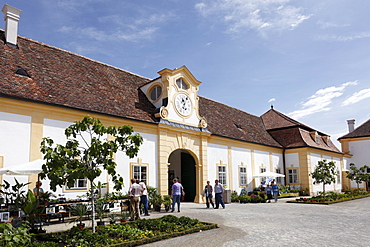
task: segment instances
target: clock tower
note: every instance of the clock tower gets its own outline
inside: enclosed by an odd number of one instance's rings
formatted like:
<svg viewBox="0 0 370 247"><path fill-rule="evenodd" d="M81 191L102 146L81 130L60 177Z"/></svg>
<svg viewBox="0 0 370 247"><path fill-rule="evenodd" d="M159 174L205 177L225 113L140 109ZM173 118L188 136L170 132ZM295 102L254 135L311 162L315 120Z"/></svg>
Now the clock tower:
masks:
<svg viewBox="0 0 370 247"><path fill-rule="evenodd" d="M158 72L160 77L148 83L140 88L157 109L156 117L175 123L177 123L197 127L207 128L206 119L199 115L199 103L198 92L201 82L196 79L185 66L174 70L164 69Z"/></svg>

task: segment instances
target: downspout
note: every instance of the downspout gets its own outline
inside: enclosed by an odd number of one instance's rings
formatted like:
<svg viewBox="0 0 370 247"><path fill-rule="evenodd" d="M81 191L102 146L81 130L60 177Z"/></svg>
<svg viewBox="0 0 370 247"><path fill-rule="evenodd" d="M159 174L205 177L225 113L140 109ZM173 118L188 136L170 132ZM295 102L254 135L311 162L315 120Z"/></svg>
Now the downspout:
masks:
<svg viewBox="0 0 370 247"><path fill-rule="evenodd" d="M287 180L286 169L286 165L285 152L285 148L283 148L283 168L285 177L284 178L284 186L287 186Z"/></svg>

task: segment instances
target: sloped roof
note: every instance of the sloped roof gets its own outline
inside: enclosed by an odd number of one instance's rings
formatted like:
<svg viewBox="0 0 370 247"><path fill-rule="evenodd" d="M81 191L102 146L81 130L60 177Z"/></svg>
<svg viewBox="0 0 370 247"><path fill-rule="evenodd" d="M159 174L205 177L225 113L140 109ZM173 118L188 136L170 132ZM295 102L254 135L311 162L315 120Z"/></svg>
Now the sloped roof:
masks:
<svg viewBox="0 0 370 247"><path fill-rule="evenodd" d="M328 136L321 132L315 130L287 116L282 113L271 108L271 109L261 116L261 117L266 128L270 135L285 148L311 147L334 152L341 153L330 140L329 144L322 138ZM311 137L311 133L316 131L319 136L318 142Z"/></svg>
<svg viewBox="0 0 370 247"><path fill-rule="evenodd" d="M0 42L0 73L2 77L0 81L0 95L3 96L49 104L116 116L149 122L156 122L152 117L155 109L138 87L150 80L123 70L98 62L76 54L19 36L18 43L19 49L9 47ZM19 67L23 68L30 77L22 76L15 73ZM0 40L4 40L4 32L0 30Z"/></svg>
<svg viewBox="0 0 370 247"><path fill-rule="evenodd" d="M221 136L228 137L239 140L282 148L281 145L272 138L265 129L260 117L252 115L240 110L220 103L200 96L199 107L200 115L206 117L208 125L207 128L211 133Z"/></svg>
<svg viewBox="0 0 370 247"><path fill-rule="evenodd" d="M370 135L370 119L349 133L337 139L339 140L343 139L352 138L369 137Z"/></svg>

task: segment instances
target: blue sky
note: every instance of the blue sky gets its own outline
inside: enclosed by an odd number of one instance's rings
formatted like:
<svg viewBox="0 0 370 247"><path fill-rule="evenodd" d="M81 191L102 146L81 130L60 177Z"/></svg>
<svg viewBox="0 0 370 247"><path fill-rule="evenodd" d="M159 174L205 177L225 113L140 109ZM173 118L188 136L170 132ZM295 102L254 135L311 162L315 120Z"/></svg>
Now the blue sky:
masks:
<svg viewBox="0 0 370 247"><path fill-rule="evenodd" d="M330 135L333 141L347 133L346 119L356 119L356 127L370 118L370 17L368 13L370 6L370 1L362 0L322 0L318 1L302 0L298 1L282 0L142 0L131 1L127 0L8 0L3 2L22 10L19 31L20 35L54 46L71 51L104 63L153 79L158 76L157 72L165 68L173 69L185 65L201 83L199 94L206 97L259 116L269 110L271 105L277 110L311 127Z"/></svg>

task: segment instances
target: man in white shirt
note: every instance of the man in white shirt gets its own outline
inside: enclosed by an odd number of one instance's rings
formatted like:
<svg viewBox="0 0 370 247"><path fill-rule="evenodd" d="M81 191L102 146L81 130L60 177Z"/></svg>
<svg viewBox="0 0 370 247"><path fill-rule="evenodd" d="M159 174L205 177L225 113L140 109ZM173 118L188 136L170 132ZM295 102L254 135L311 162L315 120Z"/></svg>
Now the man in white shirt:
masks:
<svg viewBox="0 0 370 247"><path fill-rule="evenodd" d="M139 208L140 207L142 203L143 204L144 210L144 214L145 216L149 216L150 215L148 211L148 194L146 186L144 182L142 181L140 181L139 185L141 186L142 190L142 192L140 198L140 204Z"/></svg>
<svg viewBox="0 0 370 247"><path fill-rule="evenodd" d="M131 182L132 184L129 189L128 194L130 198L131 219L132 220L136 220L140 218L139 215L139 207L140 197L142 190L141 186L140 185L136 183L136 179L132 177Z"/></svg>

